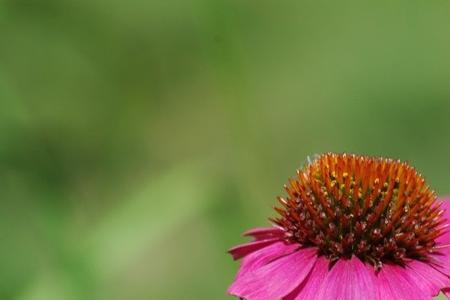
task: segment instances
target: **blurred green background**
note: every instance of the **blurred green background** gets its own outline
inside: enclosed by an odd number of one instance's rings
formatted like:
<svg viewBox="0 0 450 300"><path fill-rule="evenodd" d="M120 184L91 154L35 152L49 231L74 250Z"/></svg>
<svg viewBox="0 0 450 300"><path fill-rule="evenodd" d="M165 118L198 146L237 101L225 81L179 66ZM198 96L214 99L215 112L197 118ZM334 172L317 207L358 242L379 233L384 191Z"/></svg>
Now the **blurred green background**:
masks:
<svg viewBox="0 0 450 300"><path fill-rule="evenodd" d="M406 160L415 165L439 194L450 194L450 1L441 1L306 1L168 0L137 1L99 0L1 0L0 5L0 291L0 299L41 300L106 299L227 299L225 292L238 266L226 253L226 249L245 240L238 235L249 227L266 225L277 195L283 194L282 186L309 155L330 151L389 156Z"/></svg>

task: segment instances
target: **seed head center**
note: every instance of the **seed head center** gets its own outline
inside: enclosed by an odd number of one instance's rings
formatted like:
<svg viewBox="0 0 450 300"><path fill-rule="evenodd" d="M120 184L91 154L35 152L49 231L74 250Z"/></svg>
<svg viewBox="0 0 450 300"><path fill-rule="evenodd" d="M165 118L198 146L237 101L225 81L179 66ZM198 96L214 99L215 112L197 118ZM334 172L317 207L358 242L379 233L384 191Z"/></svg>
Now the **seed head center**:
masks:
<svg viewBox="0 0 450 300"><path fill-rule="evenodd" d="M433 252L436 238L442 233L443 213L434 193L426 184L422 176L406 163L395 160L354 155L329 153L320 156L297 172L297 177L289 180L289 184L285 186L288 196L278 198L283 207L275 207L280 216L272 221L286 230L289 240L307 246L316 246L322 254L332 259L355 256L376 266L387 260L402 264L406 258L419 259L426 259L428 254Z"/></svg>

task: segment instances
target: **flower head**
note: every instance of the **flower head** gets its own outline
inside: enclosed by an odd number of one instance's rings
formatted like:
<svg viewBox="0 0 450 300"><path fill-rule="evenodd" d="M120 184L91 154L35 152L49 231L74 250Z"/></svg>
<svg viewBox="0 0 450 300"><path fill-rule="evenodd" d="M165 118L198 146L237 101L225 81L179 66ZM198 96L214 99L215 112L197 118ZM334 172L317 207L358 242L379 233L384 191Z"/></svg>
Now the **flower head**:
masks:
<svg viewBox="0 0 450 300"><path fill-rule="evenodd" d="M235 259L243 258L242 264L234 282L229 289L230 294L249 300L262 300L341 299L345 300L374 299L430 299L450 285L450 234L447 229L450 225L450 203L437 198L420 174L406 163L395 160L362 156L330 153L322 155L297 172L297 176L285 186L287 197L278 197L281 206L274 208L280 216L272 219L273 227L252 229L243 234L254 237L254 241L233 248L229 251Z"/></svg>

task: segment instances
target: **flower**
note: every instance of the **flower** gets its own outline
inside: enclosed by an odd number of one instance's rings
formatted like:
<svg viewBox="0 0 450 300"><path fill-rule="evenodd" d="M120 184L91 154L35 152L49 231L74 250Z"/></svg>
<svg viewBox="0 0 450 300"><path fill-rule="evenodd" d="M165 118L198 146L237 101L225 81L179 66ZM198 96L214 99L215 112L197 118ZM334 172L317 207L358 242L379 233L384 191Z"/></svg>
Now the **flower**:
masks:
<svg viewBox="0 0 450 300"><path fill-rule="evenodd" d="M243 259L235 279L227 293L248 300L294 300L311 299L328 300L332 299L359 300L431 299L441 291L450 294L450 265L450 233L447 229L450 225L450 201L437 197L417 171L406 163L396 160L355 155L329 153L319 156L297 172L297 176L286 185L287 198L278 197L281 207L274 207L280 217L272 218L272 227L256 228L245 232L244 236L253 237L253 241L228 250L234 259Z"/></svg>

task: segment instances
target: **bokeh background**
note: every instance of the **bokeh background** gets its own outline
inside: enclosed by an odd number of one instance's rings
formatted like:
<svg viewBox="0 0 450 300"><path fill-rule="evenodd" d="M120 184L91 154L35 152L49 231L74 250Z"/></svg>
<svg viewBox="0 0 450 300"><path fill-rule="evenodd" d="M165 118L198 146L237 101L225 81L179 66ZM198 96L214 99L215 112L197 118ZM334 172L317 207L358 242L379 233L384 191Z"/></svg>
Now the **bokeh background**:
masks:
<svg viewBox="0 0 450 300"><path fill-rule="evenodd" d="M128 0L1 0L0 11L0 298L21 300L136 299L228 299L225 292L238 266L226 253L226 249L245 240L238 235L248 227L266 225L277 195L283 195L282 186L309 155L331 151L387 156L409 161L415 165L439 194L450 194L450 2L445 0L425 1L346 1Z"/></svg>

